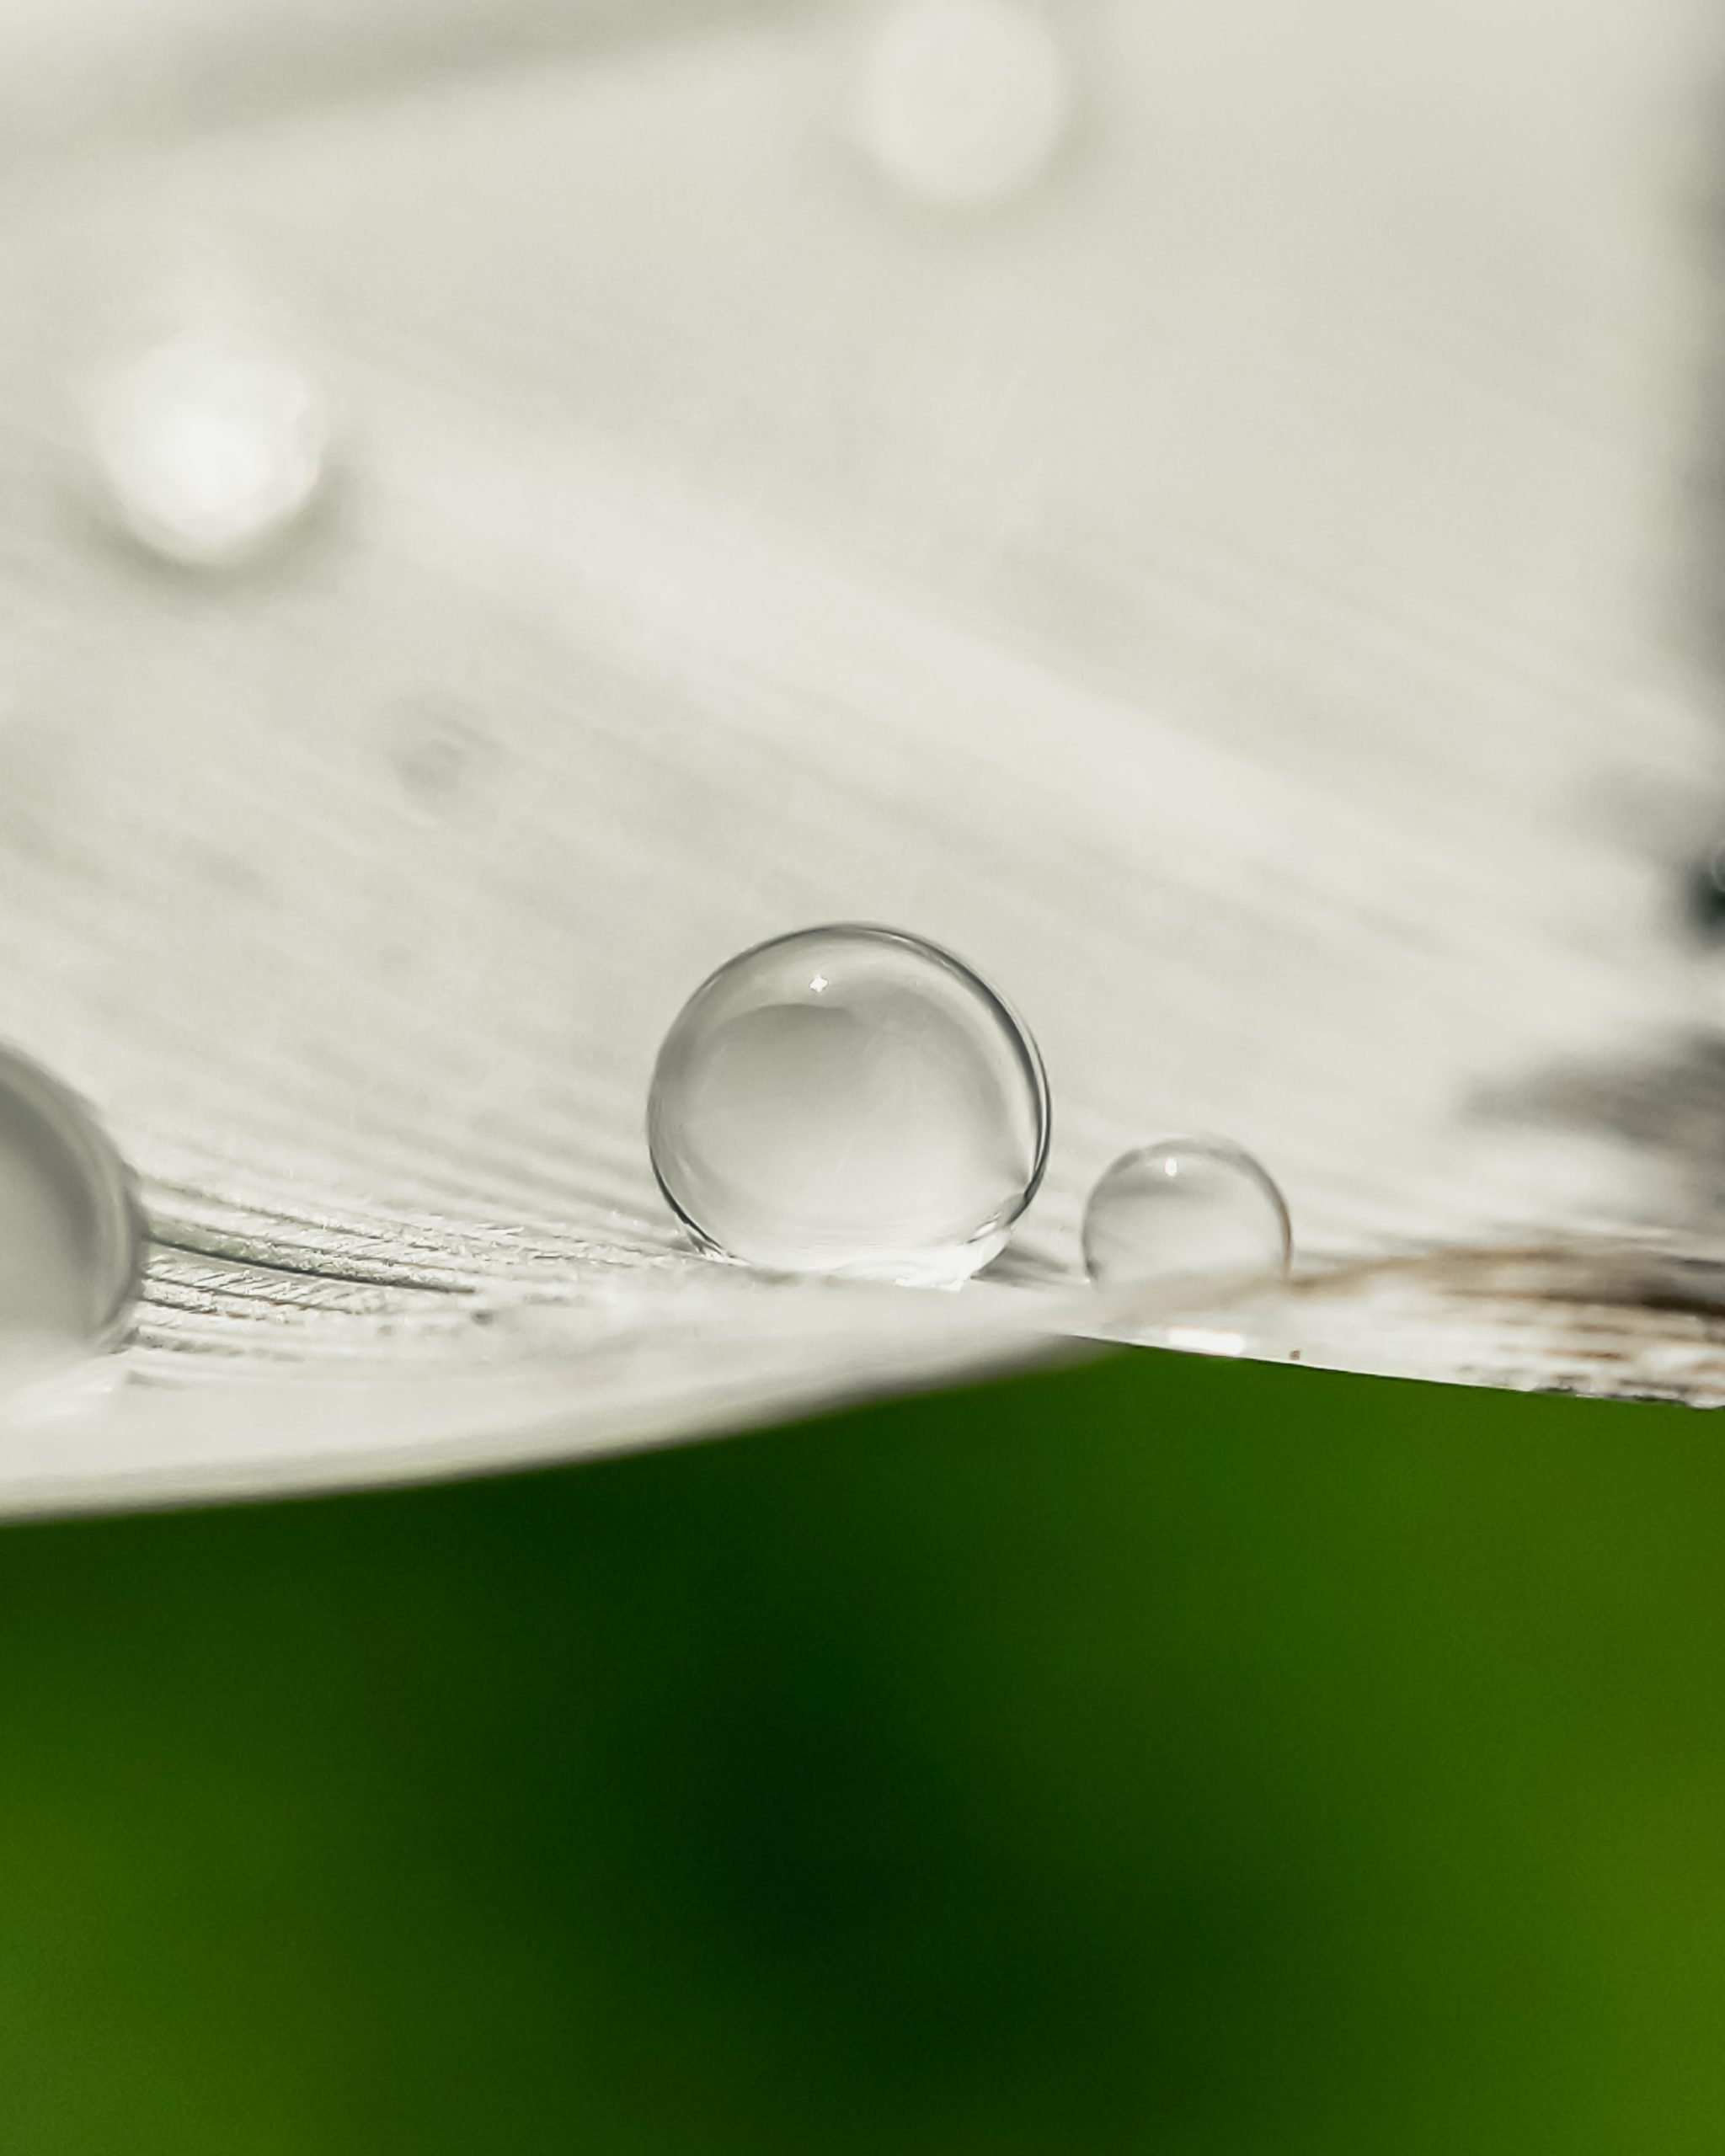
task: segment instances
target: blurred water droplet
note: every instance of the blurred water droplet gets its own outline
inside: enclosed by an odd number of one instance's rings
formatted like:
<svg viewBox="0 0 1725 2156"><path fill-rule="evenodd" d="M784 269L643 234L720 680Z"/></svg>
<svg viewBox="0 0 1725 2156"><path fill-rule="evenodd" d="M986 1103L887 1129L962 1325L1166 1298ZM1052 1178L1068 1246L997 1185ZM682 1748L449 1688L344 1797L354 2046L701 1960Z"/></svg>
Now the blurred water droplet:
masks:
<svg viewBox="0 0 1725 2156"><path fill-rule="evenodd" d="M956 1285L997 1254L1041 1179L1049 1133L1049 1098L1039 1057L1026 1031L987 986L949 953L913 937L872 927L842 926L803 931L759 947L731 961L697 990L670 1029L654 1072L647 1120L653 1165L666 1198L705 1249L773 1270L874 1278L920 1284Z"/></svg>
<svg viewBox="0 0 1725 2156"><path fill-rule="evenodd" d="M481 786L498 760L498 746L478 719L456 704L435 702L411 706L404 713L389 751L391 763L404 793L425 815L444 816Z"/></svg>
<svg viewBox="0 0 1725 2156"><path fill-rule="evenodd" d="M143 1231L129 1171L93 1113L80 1098L28 1058L0 1046L0 1386L113 1344L130 1314L139 1287Z"/></svg>
<svg viewBox="0 0 1725 2156"><path fill-rule="evenodd" d="M1094 1186L1083 1219L1082 1239L1085 1263L1092 1279L1103 1287L1160 1284L1236 1285L1285 1274L1292 1259L1292 1235L1287 1209L1276 1184L1251 1154L1221 1139L1179 1139L1134 1150L1115 1161Z"/></svg>
<svg viewBox="0 0 1725 2156"><path fill-rule="evenodd" d="M977 208L1016 196L1040 177L1065 137L1071 120L1071 85L1066 56L1039 11L1025 0L897 0L879 25L863 61L856 123L863 148L887 179L913 198L944 208Z"/></svg>
<svg viewBox="0 0 1725 2156"><path fill-rule="evenodd" d="M325 476L329 446L329 417L323 401L308 379L280 355L244 341L188 331L153 346L99 384L93 406L94 448L113 515L126 532L152 553L185 565L206 568L227 567L253 557L296 521L312 501Z"/></svg>

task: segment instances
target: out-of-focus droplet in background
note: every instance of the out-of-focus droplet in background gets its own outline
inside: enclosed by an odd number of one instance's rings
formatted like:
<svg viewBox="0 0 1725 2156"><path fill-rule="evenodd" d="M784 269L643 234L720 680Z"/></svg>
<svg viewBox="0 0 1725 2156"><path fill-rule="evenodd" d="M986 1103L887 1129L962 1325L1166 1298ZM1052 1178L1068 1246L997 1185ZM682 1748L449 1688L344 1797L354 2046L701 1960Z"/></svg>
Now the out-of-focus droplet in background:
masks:
<svg viewBox="0 0 1725 2156"><path fill-rule="evenodd" d="M1193 1284L1237 1285L1282 1277L1292 1261L1292 1232L1285 1202L1273 1179L1250 1154L1225 1140L1179 1138L1137 1150L1116 1161L1097 1182L1087 1203L1081 1231L1085 1263L1092 1278L1102 1288Z"/></svg>
<svg viewBox="0 0 1725 2156"><path fill-rule="evenodd" d="M109 513L133 540L155 555L191 567L218 569L250 560L280 537L311 506L327 476L330 438L329 409L313 382L282 354L235 337L188 329L152 345L101 377L92 398L93 446Z"/></svg>
<svg viewBox="0 0 1725 2156"><path fill-rule="evenodd" d="M1065 137L1071 118L1072 86L1067 56L1040 11L1024 0L895 0L876 26L862 61L857 98L856 129L863 148L881 174L908 196L939 208L981 209L1017 195L1040 179Z"/></svg>
<svg viewBox="0 0 1725 2156"><path fill-rule="evenodd" d="M951 955L914 937L868 926L836 926L798 932L741 954L700 987L673 1024L658 1057L649 1105L649 1139L654 1169L667 1200L705 1248L772 1270L953 1286L997 1255L1040 1180L1049 1134L1048 1094L1039 1057L1028 1033L988 987Z"/></svg>

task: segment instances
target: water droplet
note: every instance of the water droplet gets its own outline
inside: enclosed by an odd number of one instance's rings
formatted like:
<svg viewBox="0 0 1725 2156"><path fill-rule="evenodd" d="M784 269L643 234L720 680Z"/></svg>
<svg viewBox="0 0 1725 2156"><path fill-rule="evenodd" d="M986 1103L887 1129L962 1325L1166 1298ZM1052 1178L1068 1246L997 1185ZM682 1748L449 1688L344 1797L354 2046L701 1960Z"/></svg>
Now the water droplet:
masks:
<svg viewBox="0 0 1725 2156"><path fill-rule="evenodd" d="M1234 1286L1286 1273L1291 1261L1292 1235L1287 1209L1275 1182L1248 1152L1222 1139L1178 1139L1135 1150L1117 1160L1095 1185L1081 1225L1085 1263L1092 1278L1104 1288L1146 1284Z"/></svg>
<svg viewBox="0 0 1725 2156"><path fill-rule="evenodd" d="M660 1049L651 1086L647 1126L653 1164L665 1197L705 1249L773 1270L956 1285L997 1254L1041 1179L1050 1127L1046 1081L1034 1043L999 998L957 958L920 938L875 927L840 925L792 934L740 955L710 978L683 1007Z"/></svg>
<svg viewBox="0 0 1725 2156"><path fill-rule="evenodd" d="M131 1174L88 1106L46 1071L14 1050L0 1046L0 1385L8 1385L113 1344L130 1315L140 1280L143 1230Z"/></svg>
<svg viewBox="0 0 1725 2156"><path fill-rule="evenodd" d="M408 798L424 814L433 818L448 814L481 784L496 759L496 747L478 720L455 704L431 702L410 707L390 752L396 775Z"/></svg>
<svg viewBox="0 0 1725 2156"><path fill-rule="evenodd" d="M307 378L280 355L243 341L187 331L152 347L99 387L93 411L94 446L114 516L136 542L158 556L197 568L226 568L254 556L296 520L315 497L324 475L330 441L328 408Z"/></svg>
<svg viewBox="0 0 1725 2156"><path fill-rule="evenodd" d="M1072 92L1065 56L1039 11L1026 0L897 0L875 32L862 71L857 125L862 147L887 179L912 197L945 208L976 208L1002 201L1028 189L1044 172L1068 131Z"/></svg>

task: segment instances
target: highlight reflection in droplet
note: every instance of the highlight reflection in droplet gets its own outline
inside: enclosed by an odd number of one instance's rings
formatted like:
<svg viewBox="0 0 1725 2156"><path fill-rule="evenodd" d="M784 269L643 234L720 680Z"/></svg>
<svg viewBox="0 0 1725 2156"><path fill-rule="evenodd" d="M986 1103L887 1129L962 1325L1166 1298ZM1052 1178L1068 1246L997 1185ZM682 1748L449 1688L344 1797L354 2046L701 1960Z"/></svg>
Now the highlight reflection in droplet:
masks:
<svg viewBox="0 0 1725 2156"><path fill-rule="evenodd" d="M82 1099L34 1061L9 1047L0 1046L0 1390L113 1345L123 1330L138 1293L144 1233L131 1173L93 1113Z"/></svg>

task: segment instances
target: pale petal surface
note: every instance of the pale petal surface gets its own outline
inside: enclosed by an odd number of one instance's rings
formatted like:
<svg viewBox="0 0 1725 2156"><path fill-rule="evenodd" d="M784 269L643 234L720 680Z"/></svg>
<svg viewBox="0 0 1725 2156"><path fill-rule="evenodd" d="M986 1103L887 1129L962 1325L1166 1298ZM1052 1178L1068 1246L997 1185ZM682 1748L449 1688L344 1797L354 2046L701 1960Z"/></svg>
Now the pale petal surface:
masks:
<svg viewBox="0 0 1725 2156"><path fill-rule="evenodd" d="M1221 1132L1263 1161L1288 1198L1306 1283L1232 1327L1247 1351L1500 1382L1717 1397L1716 1207L1696 1155L1631 1113L1648 1084L1710 1097L1705 1040L1725 986L1673 919L1678 859L1706 835L1722 760L1706 670L1679 595L1706 539L1695 481L1710 316L1702 19L1677 0L1474 0L1419 18L1350 7L1080 5L1052 16L1070 43L1071 136L1033 187L974 215L895 196L843 122L866 9L581 8L266 6L35 7L0 16L8 142L0 292L0 1030L92 1100L139 1172L156 1240L137 1334L99 1399L33 1405L0 1439L0 1507L156 1501L488 1467L688 1435L1049 1351L1080 1333L1169 1339L1168 1315L1088 1304L1077 1230L1094 1179L1126 1149L1188 1129ZM690 990L751 943L835 920L888 923L954 950L1011 1000L1040 1042L1055 1102L1049 1174L998 1278L952 1295L759 1281L693 1252L655 1193L641 1126L657 1046ZM80 385L191 314L285 353L328 404L340 468L276 551L219 579L142 557L90 507ZM1480 1248L1543 1251L1541 1286L1493 1262L1464 1305L1397 1271L1393 1322L1362 1262ZM1703 1288L1659 1320L1600 1251L1674 1235ZM1614 1348L1577 1347L1578 1299ZM1552 1316L1550 1266L1583 1283Z"/></svg>

